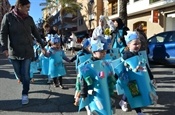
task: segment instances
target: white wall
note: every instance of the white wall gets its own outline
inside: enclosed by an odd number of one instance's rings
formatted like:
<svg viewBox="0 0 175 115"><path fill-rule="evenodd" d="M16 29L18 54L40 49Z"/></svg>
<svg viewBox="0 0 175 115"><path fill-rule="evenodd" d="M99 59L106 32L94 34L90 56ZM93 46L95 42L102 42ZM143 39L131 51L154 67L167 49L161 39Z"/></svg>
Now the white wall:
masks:
<svg viewBox="0 0 175 115"><path fill-rule="evenodd" d="M166 26L165 31L174 30L175 30L175 17L173 18L171 17L167 17L166 20Z"/></svg>

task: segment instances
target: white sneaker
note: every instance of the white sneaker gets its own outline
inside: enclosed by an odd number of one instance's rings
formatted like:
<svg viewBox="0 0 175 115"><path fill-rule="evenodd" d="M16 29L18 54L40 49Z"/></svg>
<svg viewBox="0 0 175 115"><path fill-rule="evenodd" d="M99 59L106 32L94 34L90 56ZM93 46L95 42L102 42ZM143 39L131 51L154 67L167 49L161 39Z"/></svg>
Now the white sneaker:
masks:
<svg viewBox="0 0 175 115"><path fill-rule="evenodd" d="M144 113L140 112L138 113L136 114L138 115L144 115Z"/></svg>
<svg viewBox="0 0 175 115"><path fill-rule="evenodd" d="M124 112L128 111L127 104L127 102L123 101L122 99L119 103L119 105Z"/></svg>
<svg viewBox="0 0 175 115"><path fill-rule="evenodd" d="M26 95L22 95L22 104L28 104L29 102L28 96Z"/></svg>

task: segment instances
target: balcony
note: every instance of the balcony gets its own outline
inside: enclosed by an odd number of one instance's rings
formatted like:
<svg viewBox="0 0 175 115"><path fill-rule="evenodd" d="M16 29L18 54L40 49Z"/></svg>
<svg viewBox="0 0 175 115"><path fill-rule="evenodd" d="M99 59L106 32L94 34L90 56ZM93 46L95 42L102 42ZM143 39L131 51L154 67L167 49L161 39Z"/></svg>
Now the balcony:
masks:
<svg viewBox="0 0 175 115"><path fill-rule="evenodd" d="M109 1L108 12L108 16L109 16L113 15L118 14L118 2L116 1L111 1L110 3Z"/></svg>

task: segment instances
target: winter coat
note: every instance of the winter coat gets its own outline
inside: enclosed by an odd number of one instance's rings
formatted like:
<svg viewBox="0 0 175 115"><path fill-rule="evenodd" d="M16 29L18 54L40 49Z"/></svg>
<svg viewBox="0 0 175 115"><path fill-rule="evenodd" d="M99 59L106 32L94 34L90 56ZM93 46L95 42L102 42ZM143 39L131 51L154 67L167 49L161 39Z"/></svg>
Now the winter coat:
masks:
<svg viewBox="0 0 175 115"><path fill-rule="evenodd" d="M17 16L12 12L9 12L5 14L1 23L0 39L2 47L2 51L8 50L10 60L11 59L30 59L34 57L33 45L33 41L32 34L38 43L40 43L41 47L44 48L44 46L39 33L31 16L29 16L24 19L22 19Z"/></svg>

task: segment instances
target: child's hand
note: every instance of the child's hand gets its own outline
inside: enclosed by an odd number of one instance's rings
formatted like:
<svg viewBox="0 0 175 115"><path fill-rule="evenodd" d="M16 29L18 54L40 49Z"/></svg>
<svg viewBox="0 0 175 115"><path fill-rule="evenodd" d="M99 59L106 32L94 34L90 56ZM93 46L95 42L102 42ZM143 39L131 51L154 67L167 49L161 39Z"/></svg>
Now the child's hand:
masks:
<svg viewBox="0 0 175 115"><path fill-rule="evenodd" d="M41 49L41 52L44 54L42 55L46 55L47 52L45 48Z"/></svg>

